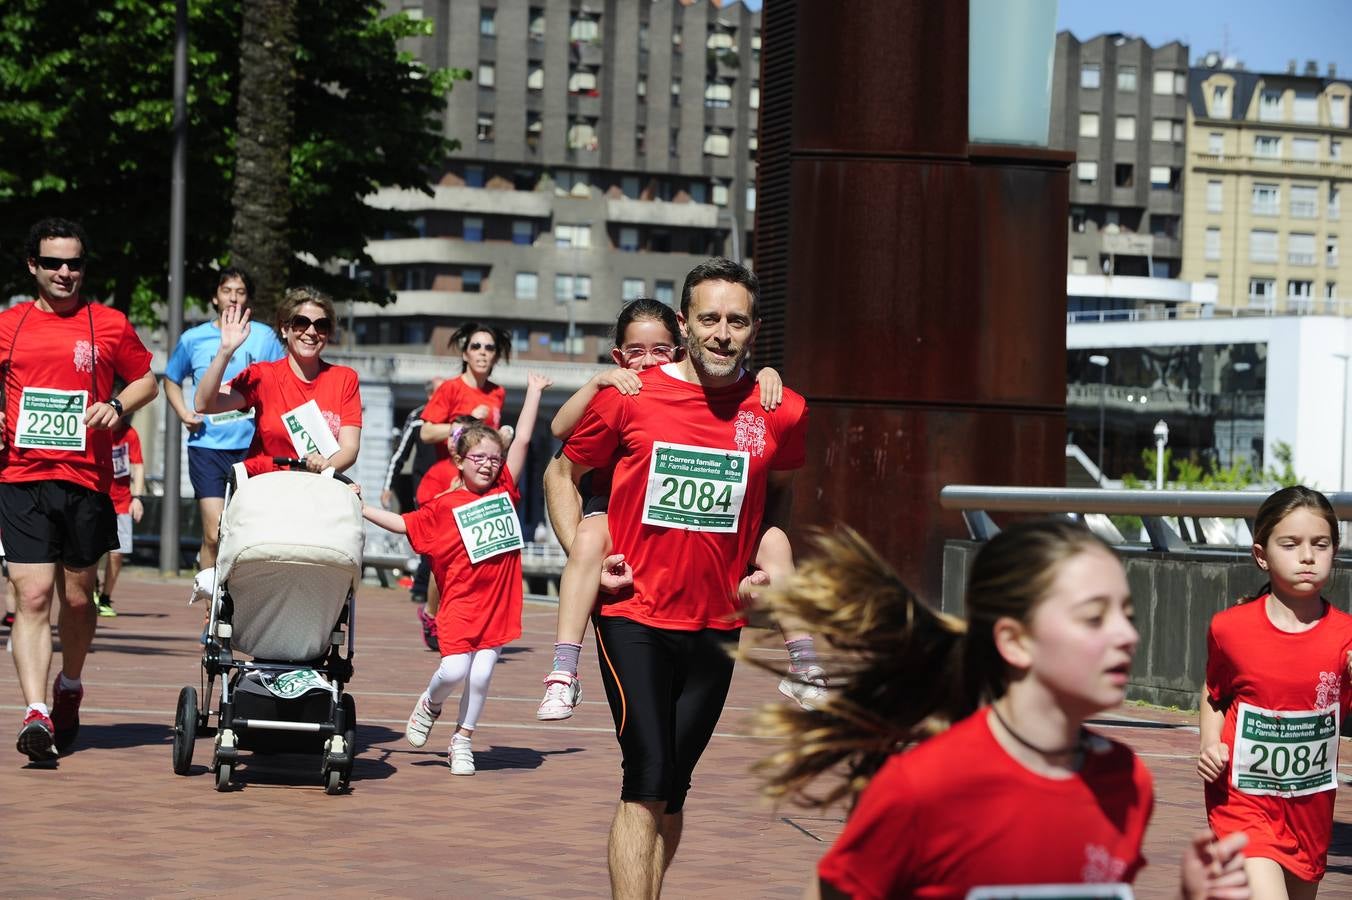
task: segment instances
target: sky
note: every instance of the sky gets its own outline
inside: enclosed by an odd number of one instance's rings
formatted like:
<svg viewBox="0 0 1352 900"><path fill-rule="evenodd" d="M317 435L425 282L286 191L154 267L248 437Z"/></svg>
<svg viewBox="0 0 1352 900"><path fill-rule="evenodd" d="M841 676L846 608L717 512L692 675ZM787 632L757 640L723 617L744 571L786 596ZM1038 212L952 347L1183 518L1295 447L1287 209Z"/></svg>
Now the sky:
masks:
<svg viewBox="0 0 1352 900"><path fill-rule="evenodd" d="M1058 30L1070 29L1081 41L1103 33L1122 32L1139 35L1155 46L1179 40L1189 45L1192 62L1211 50L1230 53L1254 71L1285 72L1289 61L1295 59L1303 72L1305 60L1316 59L1322 75L1330 62L1336 63L1340 76L1352 78L1352 0L1210 0L1058 0ZM762 0L742 0L750 9L760 9ZM921 0L925 2L951 2L955 0Z"/></svg>

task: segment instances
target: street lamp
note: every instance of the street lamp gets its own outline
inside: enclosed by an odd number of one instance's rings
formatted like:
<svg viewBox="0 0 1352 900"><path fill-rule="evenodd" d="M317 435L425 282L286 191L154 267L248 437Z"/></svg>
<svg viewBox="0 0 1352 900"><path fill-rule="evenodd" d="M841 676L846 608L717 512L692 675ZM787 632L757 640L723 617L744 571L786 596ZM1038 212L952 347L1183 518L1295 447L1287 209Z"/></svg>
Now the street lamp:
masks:
<svg viewBox="0 0 1352 900"><path fill-rule="evenodd" d="M1157 421L1153 429L1156 445L1156 484L1157 490L1162 490L1164 486L1164 449L1168 441L1169 430L1167 425L1162 419Z"/></svg>
<svg viewBox="0 0 1352 900"><path fill-rule="evenodd" d="M1109 361L1108 356L1096 354L1090 356L1088 360L1091 364L1100 367L1101 373L1101 382L1099 410L1099 424L1097 465L1099 472L1099 479L1101 487L1104 479L1103 463L1104 451L1105 417L1106 371Z"/></svg>

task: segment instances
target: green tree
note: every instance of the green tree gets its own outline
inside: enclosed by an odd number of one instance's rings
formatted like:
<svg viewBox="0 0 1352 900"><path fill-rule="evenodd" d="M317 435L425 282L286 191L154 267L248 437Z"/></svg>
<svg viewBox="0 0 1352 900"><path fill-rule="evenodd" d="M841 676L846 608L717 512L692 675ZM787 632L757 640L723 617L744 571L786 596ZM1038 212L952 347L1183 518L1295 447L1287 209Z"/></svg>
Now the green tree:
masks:
<svg viewBox="0 0 1352 900"><path fill-rule="evenodd" d="M62 215L83 221L92 239L87 291L147 320L167 291L174 0L71 0L57 9L42 0L6 0L0 15L0 297L32 294L32 280L23 263L23 240L30 223L48 215ZM388 302L390 294L314 264L341 258L367 265L366 239L409 230L410 213L368 207L362 199L381 185L427 190L429 174L439 169L453 146L441 136L445 94L465 70L428 70L399 48L400 40L430 33L431 23L385 14L379 1L327 0L298 4L295 90L289 166L290 213L286 223L288 282L314 282L337 297ZM236 114L242 27L241 0L190 0L187 292L202 299L216 286L212 269L229 259L237 137Z"/></svg>

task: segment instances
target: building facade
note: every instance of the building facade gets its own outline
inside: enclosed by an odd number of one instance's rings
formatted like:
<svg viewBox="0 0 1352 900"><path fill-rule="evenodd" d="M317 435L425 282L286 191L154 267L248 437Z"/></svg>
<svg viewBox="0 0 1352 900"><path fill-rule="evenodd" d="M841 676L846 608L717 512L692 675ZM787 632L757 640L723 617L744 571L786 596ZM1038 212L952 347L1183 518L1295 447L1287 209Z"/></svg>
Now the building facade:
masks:
<svg viewBox="0 0 1352 900"><path fill-rule="evenodd" d="M445 109L444 134L460 143L427 195L416 191L380 190L372 203L414 212L415 234L371 242L372 277L396 292L397 303L384 309L359 305L351 312L357 344L407 350L427 347L435 329L473 319L493 321L512 331L514 354L523 359L594 361L605 358L610 328L623 301L645 295L675 305L687 270L712 254L750 257L755 198L756 127L759 98L760 15L737 3L725 6L706 0L585 0L458 0L415 3L387 4L432 21L432 33L409 46L427 65L467 68L474 79L456 84Z"/></svg>
<svg viewBox="0 0 1352 900"><path fill-rule="evenodd" d="M1182 263L1183 180L1188 47L1176 41L1154 49L1140 38L1108 33L1083 42L1067 31L1057 34L1053 76L1050 141L1053 147L1077 153L1071 177L1068 264L1070 275L1119 275L1177 279Z"/></svg>
<svg viewBox="0 0 1352 900"><path fill-rule="evenodd" d="M1274 312L1352 315L1352 271L1340 250L1344 199L1352 182L1352 159L1347 159L1352 80L1319 76L1312 62L1301 74L1264 74L1224 66L1212 56L1211 65L1192 69L1189 95L1184 278L1218 284L1218 312L1270 314Z"/></svg>

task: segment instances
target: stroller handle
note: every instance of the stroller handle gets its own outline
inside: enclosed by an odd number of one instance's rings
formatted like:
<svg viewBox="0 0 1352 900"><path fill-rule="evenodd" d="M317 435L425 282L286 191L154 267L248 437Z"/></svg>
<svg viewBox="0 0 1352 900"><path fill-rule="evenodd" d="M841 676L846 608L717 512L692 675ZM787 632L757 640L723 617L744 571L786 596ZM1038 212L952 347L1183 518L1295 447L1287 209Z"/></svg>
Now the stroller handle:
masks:
<svg viewBox="0 0 1352 900"><path fill-rule="evenodd" d="M306 460L290 457L274 456L271 461L278 467L299 471L308 471ZM350 485L354 483L350 478L343 474L335 470L331 473L332 477L342 483Z"/></svg>

